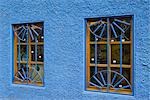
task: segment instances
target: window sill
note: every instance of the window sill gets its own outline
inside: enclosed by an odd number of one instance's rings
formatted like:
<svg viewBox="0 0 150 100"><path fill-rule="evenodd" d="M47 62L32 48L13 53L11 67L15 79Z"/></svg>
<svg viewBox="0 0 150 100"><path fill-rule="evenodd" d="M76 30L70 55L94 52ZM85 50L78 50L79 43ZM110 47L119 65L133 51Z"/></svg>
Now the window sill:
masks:
<svg viewBox="0 0 150 100"><path fill-rule="evenodd" d="M106 88L103 88L101 91L97 88L93 87L89 87L85 90L89 91L93 91L102 93L110 93L115 94L119 94L123 95L121 94L126 95L132 95L132 91L129 89L121 89L117 91L114 91L116 90L111 88L109 91L110 92L107 92Z"/></svg>
<svg viewBox="0 0 150 100"><path fill-rule="evenodd" d="M39 89L43 89L41 90L45 89L45 86L38 86L30 84L19 84L15 82L14 82L10 85L13 87L26 88Z"/></svg>

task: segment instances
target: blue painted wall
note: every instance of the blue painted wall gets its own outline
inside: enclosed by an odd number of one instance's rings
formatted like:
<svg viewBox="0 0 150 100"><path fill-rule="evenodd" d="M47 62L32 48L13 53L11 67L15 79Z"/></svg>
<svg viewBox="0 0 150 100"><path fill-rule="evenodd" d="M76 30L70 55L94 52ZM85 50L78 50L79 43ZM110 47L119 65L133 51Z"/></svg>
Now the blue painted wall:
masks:
<svg viewBox="0 0 150 100"><path fill-rule="evenodd" d="M61 100L148 100L150 93L149 89L150 85L150 80L149 76L150 68L150 51L150 38L149 23L150 17L149 0L69 0L16 0L0 0L0 99L4 99L9 100L9 99L20 100L32 99L34 100L38 99ZM85 77L85 23L84 18L92 17L107 16L130 15L134 15L134 96L104 93L85 91L85 83L84 85ZM12 41L13 37L11 24L17 23L28 22L33 22L36 21L44 21L45 41L45 63L44 61L45 69L45 87L35 87L31 86L19 85L12 84Z"/></svg>

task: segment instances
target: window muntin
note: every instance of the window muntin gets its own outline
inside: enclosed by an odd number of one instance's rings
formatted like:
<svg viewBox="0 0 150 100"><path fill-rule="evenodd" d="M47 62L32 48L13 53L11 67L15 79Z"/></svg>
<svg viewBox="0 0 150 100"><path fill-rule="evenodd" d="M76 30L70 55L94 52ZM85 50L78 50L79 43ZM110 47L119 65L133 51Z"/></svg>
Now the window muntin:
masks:
<svg viewBox="0 0 150 100"><path fill-rule="evenodd" d="M43 26L43 22L38 22L34 23L30 23L16 24L13 25L14 41L14 68L13 83L18 84L26 84L30 85L43 86L44 84L44 47L44 37Z"/></svg>
<svg viewBox="0 0 150 100"><path fill-rule="evenodd" d="M120 16L116 17L109 17L95 18L87 19L86 29L86 80L87 78L86 83L87 90L95 90L103 92L112 92L124 94L132 94L132 16Z"/></svg>

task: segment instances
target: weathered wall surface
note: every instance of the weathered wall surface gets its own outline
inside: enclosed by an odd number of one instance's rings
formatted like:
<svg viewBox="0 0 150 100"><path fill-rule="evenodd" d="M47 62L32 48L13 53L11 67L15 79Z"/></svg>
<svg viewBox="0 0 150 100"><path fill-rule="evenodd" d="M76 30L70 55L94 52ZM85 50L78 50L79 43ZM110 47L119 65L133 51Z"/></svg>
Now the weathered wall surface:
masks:
<svg viewBox="0 0 150 100"><path fill-rule="evenodd" d="M149 89L150 85L149 71L150 73L150 51L150 39L149 22L150 18L149 7L149 0L9 0L0 0L0 99L8 99L23 100L30 99L37 100L35 99L64 100L148 100L150 94ZM134 15L134 96L123 95L106 93L102 93L85 91L84 86L85 88L84 80L85 82L85 23L84 18L92 17L107 16L130 15ZM45 48L44 46L45 54L44 61L45 69L45 87L39 87L16 85L12 84L12 41L13 37L11 24L17 23L28 22L33 22L35 21L44 21L45 41Z"/></svg>

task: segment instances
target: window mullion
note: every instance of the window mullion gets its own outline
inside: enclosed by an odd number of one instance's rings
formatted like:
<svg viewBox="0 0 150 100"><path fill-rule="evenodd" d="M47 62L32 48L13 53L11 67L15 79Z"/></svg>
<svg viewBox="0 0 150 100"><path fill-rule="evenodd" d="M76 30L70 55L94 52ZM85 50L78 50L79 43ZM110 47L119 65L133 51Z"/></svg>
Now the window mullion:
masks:
<svg viewBox="0 0 150 100"><path fill-rule="evenodd" d="M29 42L30 38L29 40L30 35L29 37L30 33L29 35L29 26L27 25L28 28L26 36L27 36L27 41L26 42L27 44L26 47L27 45L26 50L26 57L27 55L26 59L26 63L27 61L26 66L26 70L27 74L26 72L27 75L26 75L28 79L28 72L30 71L28 71L30 64L29 66L30 60L29 62L30 55L29 57L30 51L29 50L30 46ZM28 80L27 83L28 85Z"/></svg>
<svg viewBox="0 0 150 100"><path fill-rule="evenodd" d="M110 80L111 76L110 78L111 75L109 71L110 71L111 55L111 51L110 38L110 22L108 17L107 20L107 91L108 93L110 86L109 87L110 83L111 78Z"/></svg>
<svg viewBox="0 0 150 100"><path fill-rule="evenodd" d="M29 38L28 42L29 40L28 44L29 48L28 46L29 50L29 52L28 56L29 54L28 65L31 66L31 37L29 36L28 40Z"/></svg>
<svg viewBox="0 0 150 100"><path fill-rule="evenodd" d="M21 56L20 51L21 53L20 47L21 49L20 43L20 39L18 37L18 49L17 53L18 59L17 58L18 64L18 70L22 69L21 68L21 62L20 64L21 60Z"/></svg>
<svg viewBox="0 0 150 100"><path fill-rule="evenodd" d="M94 55L95 63L95 75L98 71L97 66L97 37L95 35L95 48L94 46L95 51Z"/></svg>
<svg viewBox="0 0 150 100"><path fill-rule="evenodd" d="M122 74L122 33L120 36L120 74Z"/></svg>
<svg viewBox="0 0 150 100"><path fill-rule="evenodd" d="M37 37L35 37L35 68L37 68L37 44L38 42Z"/></svg>

